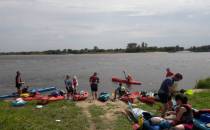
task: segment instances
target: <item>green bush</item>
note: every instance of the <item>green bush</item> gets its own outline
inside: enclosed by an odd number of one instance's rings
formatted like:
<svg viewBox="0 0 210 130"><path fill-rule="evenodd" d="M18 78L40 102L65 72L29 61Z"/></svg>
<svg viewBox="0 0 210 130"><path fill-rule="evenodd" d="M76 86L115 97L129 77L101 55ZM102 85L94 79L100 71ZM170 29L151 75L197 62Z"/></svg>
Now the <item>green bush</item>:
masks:
<svg viewBox="0 0 210 130"><path fill-rule="evenodd" d="M203 79L198 81L196 85L196 88L203 89L210 89L210 76L209 78Z"/></svg>

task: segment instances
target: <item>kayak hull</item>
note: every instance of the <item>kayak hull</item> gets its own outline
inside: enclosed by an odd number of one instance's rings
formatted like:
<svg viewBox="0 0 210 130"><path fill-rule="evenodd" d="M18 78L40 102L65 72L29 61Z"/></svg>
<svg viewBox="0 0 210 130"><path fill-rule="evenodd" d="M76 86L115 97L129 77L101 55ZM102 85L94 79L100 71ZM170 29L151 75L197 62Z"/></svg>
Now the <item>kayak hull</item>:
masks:
<svg viewBox="0 0 210 130"><path fill-rule="evenodd" d="M41 98L38 100L42 100L51 102L63 100L65 99L65 96L57 96L55 97L51 96L53 97L49 96L45 96Z"/></svg>
<svg viewBox="0 0 210 130"><path fill-rule="evenodd" d="M40 100L44 97L43 96L39 94L40 95L37 95L33 97L28 97L22 99L25 101L31 101L36 100Z"/></svg>
<svg viewBox="0 0 210 130"><path fill-rule="evenodd" d="M29 92L32 92L33 90L37 90L35 91L42 93L50 91L56 90L56 87L49 87L45 88L40 88L36 89L38 88L30 89ZM16 93L11 93L13 94L4 95L0 96L0 99L12 98L17 97L20 95Z"/></svg>
<svg viewBox="0 0 210 130"><path fill-rule="evenodd" d="M140 92L132 92L130 93L125 95L120 98L120 100L124 101L125 102L129 102L134 103L135 100L140 96Z"/></svg>
<svg viewBox="0 0 210 130"><path fill-rule="evenodd" d="M79 93L74 95L73 98L74 101L82 101L87 99L89 95L89 93L87 92L82 93L84 94L79 94Z"/></svg>
<svg viewBox="0 0 210 130"><path fill-rule="evenodd" d="M151 105L155 104L155 99L152 97L146 96L142 96L138 99L143 103Z"/></svg>
<svg viewBox="0 0 210 130"><path fill-rule="evenodd" d="M142 83L138 81L134 81L134 80L132 81L128 81L124 79L121 79L116 77L112 77L112 82L122 83L126 84L137 85L141 85Z"/></svg>

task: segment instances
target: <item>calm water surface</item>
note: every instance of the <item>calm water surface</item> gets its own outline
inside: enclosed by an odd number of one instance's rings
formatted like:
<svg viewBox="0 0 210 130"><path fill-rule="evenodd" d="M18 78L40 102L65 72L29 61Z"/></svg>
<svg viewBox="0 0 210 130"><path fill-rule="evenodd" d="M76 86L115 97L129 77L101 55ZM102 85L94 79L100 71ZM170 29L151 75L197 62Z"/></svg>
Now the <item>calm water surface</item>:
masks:
<svg viewBox="0 0 210 130"><path fill-rule="evenodd" d="M194 86L197 80L210 76L210 53L192 53L182 52L178 53L147 53L125 54L103 54L81 55L50 55L16 56L0 56L0 94L2 94L10 92L15 91L14 82L15 72L19 69L22 73L23 78L29 86L41 87L42 86L51 86L49 85L57 86L64 89L64 85L63 81L66 74L77 75L79 79L79 84L80 90L85 89L89 89L89 85L88 81L89 77L93 72L97 71L101 80L100 91L113 91L116 85L111 82L111 77L114 76L124 77L122 70L125 70L132 74L135 79L143 82L143 86L133 86L133 90L156 90L160 87L161 82L164 78L165 68L170 67L174 71L183 73L184 77L184 80L180 82L179 86L186 89Z"/></svg>

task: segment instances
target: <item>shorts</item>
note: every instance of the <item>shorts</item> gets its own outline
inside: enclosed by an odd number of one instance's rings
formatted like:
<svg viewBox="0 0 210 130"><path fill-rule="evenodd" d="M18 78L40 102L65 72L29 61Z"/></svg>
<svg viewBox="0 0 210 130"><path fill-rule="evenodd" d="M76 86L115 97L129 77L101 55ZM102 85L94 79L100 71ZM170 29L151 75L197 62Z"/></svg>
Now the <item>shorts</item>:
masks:
<svg viewBox="0 0 210 130"><path fill-rule="evenodd" d="M91 91L93 92L97 92L98 90L98 85L96 84L91 84Z"/></svg>
<svg viewBox="0 0 210 130"><path fill-rule="evenodd" d="M67 93L74 93L74 89L71 87L66 87Z"/></svg>
<svg viewBox="0 0 210 130"><path fill-rule="evenodd" d="M160 102L164 104L168 102L169 100L169 95L162 93L158 93L158 96L160 100Z"/></svg>

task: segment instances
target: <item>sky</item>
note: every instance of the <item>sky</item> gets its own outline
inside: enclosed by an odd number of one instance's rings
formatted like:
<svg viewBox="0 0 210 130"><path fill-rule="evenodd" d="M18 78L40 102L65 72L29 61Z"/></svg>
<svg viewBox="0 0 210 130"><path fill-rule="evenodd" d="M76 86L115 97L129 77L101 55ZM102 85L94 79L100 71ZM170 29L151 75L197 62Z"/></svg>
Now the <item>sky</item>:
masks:
<svg viewBox="0 0 210 130"><path fill-rule="evenodd" d="M100 48L125 48L127 43L132 42L140 43L144 41L148 43L151 46L171 46L178 45L186 47L204 45L210 44L210 0L0 0L0 52L17 51L37 51L53 49L59 49L70 48L74 49L89 48L93 48L93 46L97 46Z"/></svg>

